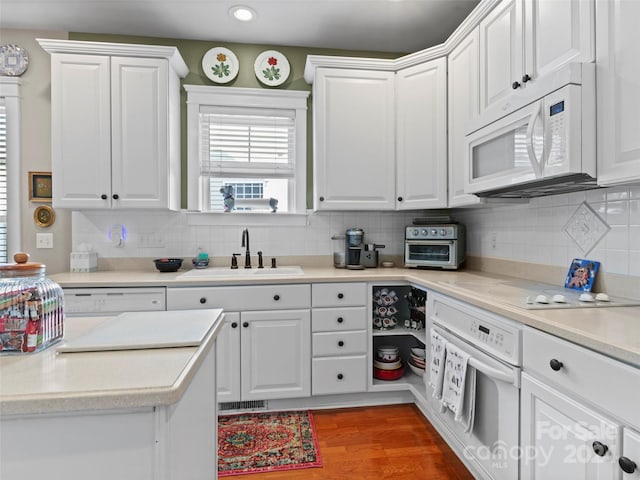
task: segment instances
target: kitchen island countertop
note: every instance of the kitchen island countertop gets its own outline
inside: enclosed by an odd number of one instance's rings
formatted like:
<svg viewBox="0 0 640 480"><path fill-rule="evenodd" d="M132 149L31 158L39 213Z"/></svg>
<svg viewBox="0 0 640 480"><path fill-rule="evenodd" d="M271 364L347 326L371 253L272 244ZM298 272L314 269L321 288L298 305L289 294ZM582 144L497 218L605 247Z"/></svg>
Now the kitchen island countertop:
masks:
<svg viewBox="0 0 640 480"><path fill-rule="evenodd" d="M122 409L171 405L179 401L185 392L203 360L211 349L223 324L222 309L209 309L191 313L207 319L211 324L200 346L72 353L57 353L57 347L63 343L53 345L38 353L0 356L0 416ZM65 319L65 341L75 339L111 320L111 317L80 317Z"/></svg>
<svg viewBox="0 0 640 480"><path fill-rule="evenodd" d="M64 288L96 287L133 287L156 286L177 287L231 285L250 285L363 281L376 283L407 282L450 296L524 324L533 327L640 368L640 307L583 308L571 309L530 310L509 304L496 285L526 283L524 279L470 270L449 271L396 268L380 268L360 270L336 269L332 267L304 267L304 275L221 276L204 278L182 277L184 270L173 273L161 273L153 271L126 271L118 270L87 273L64 273L51 276ZM464 286L474 284L473 290Z"/></svg>

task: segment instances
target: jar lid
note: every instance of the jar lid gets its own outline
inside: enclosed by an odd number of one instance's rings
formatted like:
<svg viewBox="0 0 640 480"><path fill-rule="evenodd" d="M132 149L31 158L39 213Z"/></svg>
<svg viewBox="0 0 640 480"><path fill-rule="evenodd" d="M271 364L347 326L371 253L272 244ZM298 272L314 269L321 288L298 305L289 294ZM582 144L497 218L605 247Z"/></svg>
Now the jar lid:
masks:
<svg viewBox="0 0 640 480"><path fill-rule="evenodd" d="M27 274L31 273L36 274L45 272L46 265L41 263L29 262L29 254L23 252L19 252L14 255L15 264L8 264L0 265L0 272L17 273Z"/></svg>

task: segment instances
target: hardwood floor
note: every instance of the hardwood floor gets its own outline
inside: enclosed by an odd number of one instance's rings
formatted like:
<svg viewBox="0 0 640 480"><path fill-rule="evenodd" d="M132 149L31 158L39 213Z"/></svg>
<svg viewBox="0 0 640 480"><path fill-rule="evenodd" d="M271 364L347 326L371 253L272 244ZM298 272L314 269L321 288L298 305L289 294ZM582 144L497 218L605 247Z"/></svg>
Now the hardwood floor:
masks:
<svg viewBox="0 0 640 480"><path fill-rule="evenodd" d="M407 480L472 480L472 476L435 430L414 405L399 405L312 411L324 467L246 475L247 480Z"/></svg>

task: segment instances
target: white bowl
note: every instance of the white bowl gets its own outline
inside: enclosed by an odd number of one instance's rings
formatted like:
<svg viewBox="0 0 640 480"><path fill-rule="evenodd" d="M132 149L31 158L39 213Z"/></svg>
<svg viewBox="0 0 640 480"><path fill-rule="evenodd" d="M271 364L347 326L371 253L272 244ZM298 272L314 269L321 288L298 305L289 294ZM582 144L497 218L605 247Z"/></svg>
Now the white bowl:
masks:
<svg viewBox="0 0 640 480"><path fill-rule="evenodd" d="M411 351L413 355L420 358L424 360L426 357L426 352L424 348L411 348Z"/></svg>
<svg viewBox="0 0 640 480"><path fill-rule="evenodd" d="M423 377L425 372L426 371L415 366L410 362L407 362L409 367L413 373L421 377Z"/></svg>
<svg viewBox="0 0 640 480"><path fill-rule="evenodd" d="M392 363L381 362L377 361L374 360L373 365L377 368L381 370L395 370L401 367L402 365L402 361L400 360L397 361Z"/></svg>

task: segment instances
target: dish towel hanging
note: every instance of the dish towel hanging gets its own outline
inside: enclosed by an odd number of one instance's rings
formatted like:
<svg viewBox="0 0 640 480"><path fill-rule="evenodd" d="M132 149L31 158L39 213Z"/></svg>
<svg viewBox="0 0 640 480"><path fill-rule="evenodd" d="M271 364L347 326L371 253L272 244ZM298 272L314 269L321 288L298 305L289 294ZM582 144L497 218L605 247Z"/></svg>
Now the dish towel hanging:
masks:
<svg viewBox="0 0 640 480"><path fill-rule="evenodd" d="M446 343L445 350L445 360L442 399L442 404L453 412L455 421L460 422L464 427L466 432L470 431L473 425L475 409L475 369L467 366L470 357L467 353L461 350L451 343Z"/></svg>
<svg viewBox="0 0 640 480"><path fill-rule="evenodd" d="M430 358L429 385L433 388L433 397L440 400L442 397L445 360L445 346L446 342L433 328L430 332L431 341Z"/></svg>

